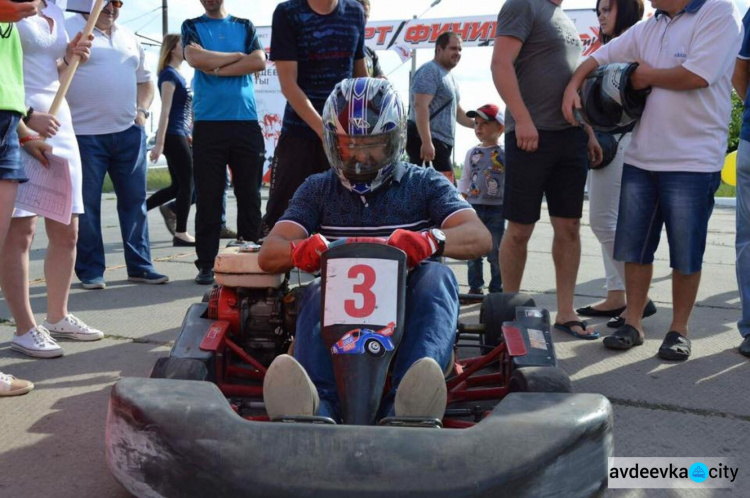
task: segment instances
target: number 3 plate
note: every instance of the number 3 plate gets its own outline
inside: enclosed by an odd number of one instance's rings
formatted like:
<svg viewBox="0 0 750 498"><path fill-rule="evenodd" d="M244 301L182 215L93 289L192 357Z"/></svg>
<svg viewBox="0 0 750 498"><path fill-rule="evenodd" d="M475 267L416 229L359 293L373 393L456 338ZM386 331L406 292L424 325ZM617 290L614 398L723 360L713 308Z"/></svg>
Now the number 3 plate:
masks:
<svg viewBox="0 0 750 498"><path fill-rule="evenodd" d="M342 324L370 325L384 325L397 320L398 276L398 262L393 260L364 258L339 258L328 260L325 286L324 321L323 326Z"/></svg>

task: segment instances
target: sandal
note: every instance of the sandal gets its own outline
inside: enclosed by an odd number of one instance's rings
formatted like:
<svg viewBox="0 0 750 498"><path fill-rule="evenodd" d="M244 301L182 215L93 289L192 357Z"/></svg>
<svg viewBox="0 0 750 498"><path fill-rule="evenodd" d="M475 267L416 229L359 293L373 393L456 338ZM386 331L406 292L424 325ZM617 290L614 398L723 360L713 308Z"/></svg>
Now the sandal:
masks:
<svg viewBox="0 0 750 498"><path fill-rule="evenodd" d="M643 345L644 341L637 329L630 325L625 324L617 329L613 334L603 339L604 346L611 349L622 350L630 349L635 346Z"/></svg>
<svg viewBox="0 0 750 498"><path fill-rule="evenodd" d="M565 332L577 338L587 340L594 340L599 338L599 334L596 330L590 333L586 333L588 326L587 322L574 320L574 321L565 322L564 324L556 323L554 324L554 328L561 331ZM581 328L583 332L576 332L572 327L577 326Z"/></svg>
<svg viewBox="0 0 750 498"><path fill-rule="evenodd" d="M691 343L688 338L676 331L669 331L666 335L664 340L658 351L658 357L666 360L681 361L687 360L691 353Z"/></svg>

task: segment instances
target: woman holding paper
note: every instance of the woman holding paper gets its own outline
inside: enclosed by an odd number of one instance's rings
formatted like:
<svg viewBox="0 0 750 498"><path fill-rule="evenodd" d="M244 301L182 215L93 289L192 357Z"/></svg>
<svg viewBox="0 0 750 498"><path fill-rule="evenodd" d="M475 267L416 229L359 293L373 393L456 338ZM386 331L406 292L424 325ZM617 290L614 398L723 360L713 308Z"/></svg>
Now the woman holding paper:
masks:
<svg viewBox="0 0 750 498"><path fill-rule="evenodd" d="M38 15L27 18L17 24L23 48L24 85L28 110L25 119L27 126L46 139L53 146L54 154L68 161L72 185L72 217L68 225L45 218L45 226L49 241L45 259L45 276L47 287L47 318L42 326L37 324L30 305L28 280L29 252L35 229L37 213L16 209L0 258L0 282L7 302L16 324L16 332L10 347L29 356L48 358L61 356L63 351L53 338L62 338L88 341L101 339L104 333L90 327L68 312L67 305L74 264L78 229L77 215L83 212L80 156L72 125L69 107L64 101L56 117L47 113L60 85L59 78L75 55L80 56L83 63L89 57L90 42L81 40L80 34L69 42L65 29L63 13L56 5L47 0L41 3ZM44 167L38 163L30 164L26 157L27 175L31 174L30 168Z"/></svg>

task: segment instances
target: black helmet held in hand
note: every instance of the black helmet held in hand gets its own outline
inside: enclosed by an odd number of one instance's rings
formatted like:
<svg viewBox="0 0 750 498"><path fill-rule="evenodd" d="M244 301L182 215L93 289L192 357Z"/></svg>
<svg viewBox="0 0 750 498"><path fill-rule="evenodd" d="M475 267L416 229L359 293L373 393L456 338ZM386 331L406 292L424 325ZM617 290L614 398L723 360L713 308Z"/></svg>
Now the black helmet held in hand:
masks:
<svg viewBox="0 0 750 498"><path fill-rule="evenodd" d="M624 127L633 123L642 115L650 89L634 90L629 78L639 64L631 61L631 63L616 63L600 66L585 79L581 89L582 114L585 121L595 129L601 131L608 131Z"/></svg>

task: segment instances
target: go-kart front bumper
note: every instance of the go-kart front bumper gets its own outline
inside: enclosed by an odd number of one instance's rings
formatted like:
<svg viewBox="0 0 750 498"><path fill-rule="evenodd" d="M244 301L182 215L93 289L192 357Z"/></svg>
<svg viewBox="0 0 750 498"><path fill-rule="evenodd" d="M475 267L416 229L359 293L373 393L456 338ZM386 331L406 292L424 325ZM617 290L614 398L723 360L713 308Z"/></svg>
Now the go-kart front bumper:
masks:
<svg viewBox="0 0 750 498"><path fill-rule="evenodd" d="M471 429L440 429L276 423L248 421L235 414L218 388L209 382L156 379L124 378L113 386L107 419L106 450L108 464L115 477L133 494L144 497L161 496L324 496L328 497L371 496L515 496L587 496L602 493L607 481L607 458L613 456L612 409L608 399L597 394L519 393L509 395L485 418Z"/></svg>

